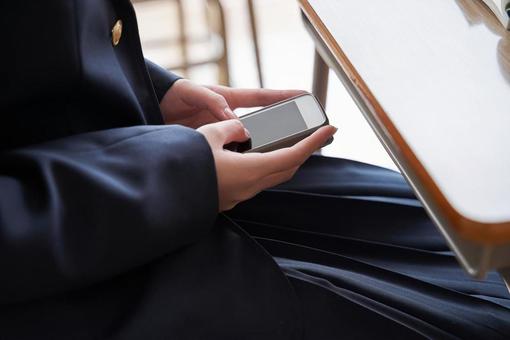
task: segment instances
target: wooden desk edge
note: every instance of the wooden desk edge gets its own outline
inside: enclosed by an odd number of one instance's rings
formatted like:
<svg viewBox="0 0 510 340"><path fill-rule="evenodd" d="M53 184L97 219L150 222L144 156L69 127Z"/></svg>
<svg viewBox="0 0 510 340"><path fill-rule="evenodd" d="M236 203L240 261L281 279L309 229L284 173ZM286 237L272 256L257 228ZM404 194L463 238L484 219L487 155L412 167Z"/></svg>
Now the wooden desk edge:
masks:
<svg viewBox="0 0 510 340"><path fill-rule="evenodd" d="M510 222L494 223L485 223L467 218L462 215L449 203L410 148L396 128L393 123L347 57L313 8L307 0L298 0L304 13L324 43L329 49L342 69L352 82L361 96L360 96L375 118L384 128L387 133L387 137L398 147L400 152L405 158L409 166L421 183L421 187L427 191L426 195L433 199L441 213L448 222L448 224L462 236L473 241L489 245L497 245L510 241Z"/></svg>

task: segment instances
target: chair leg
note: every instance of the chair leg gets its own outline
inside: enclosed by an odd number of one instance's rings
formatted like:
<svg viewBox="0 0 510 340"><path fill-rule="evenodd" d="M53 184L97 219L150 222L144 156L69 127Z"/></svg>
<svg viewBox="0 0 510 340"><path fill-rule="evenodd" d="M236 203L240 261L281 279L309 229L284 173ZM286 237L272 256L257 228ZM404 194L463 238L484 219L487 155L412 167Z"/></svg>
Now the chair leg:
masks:
<svg viewBox="0 0 510 340"><path fill-rule="evenodd" d="M178 19L179 35L179 43L181 51L182 65L183 65L182 74L183 77L188 77L188 70L189 70L187 66L189 62L188 57L189 56L188 51L188 40L186 30L186 16L182 0L176 0L177 8Z"/></svg>
<svg viewBox="0 0 510 340"><path fill-rule="evenodd" d="M255 8L253 0L247 0L249 12L251 31L252 38L254 49L256 59L256 63L258 75L259 85L262 89L264 86L264 82L262 69L262 65L260 51L258 36L258 31L256 19L256 15Z"/></svg>
<svg viewBox="0 0 510 340"><path fill-rule="evenodd" d="M230 73L229 62L229 58L228 56L229 52L227 34L227 29L225 17L225 12L220 0L208 0L209 6L214 6L214 8L217 12L217 16L219 20L219 34L221 38L222 42L223 52L221 56L217 62L219 70L218 75L218 83L222 85L229 86L231 85Z"/></svg>

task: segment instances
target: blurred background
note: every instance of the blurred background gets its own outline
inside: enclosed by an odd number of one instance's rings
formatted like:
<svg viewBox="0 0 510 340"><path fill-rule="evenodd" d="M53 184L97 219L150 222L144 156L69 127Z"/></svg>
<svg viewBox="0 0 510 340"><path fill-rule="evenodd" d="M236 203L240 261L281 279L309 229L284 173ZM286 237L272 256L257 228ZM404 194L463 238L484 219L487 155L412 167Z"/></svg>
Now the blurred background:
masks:
<svg viewBox="0 0 510 340"><path fill-rule="evenodd" d="M296 0L133 0L138 19L140 33L145 57L178 74L199 83L229 85L235 87L260 87L280 89L296 88L311 91L313 68L314 45L301 22L301 14ZM334 74L330 74L326 112L332 124L339 128L333 143L322 150L323 155L353 159L393 169L397 168L384 150L352 99ZM241 115L247 111L235 112Z"/></svg>

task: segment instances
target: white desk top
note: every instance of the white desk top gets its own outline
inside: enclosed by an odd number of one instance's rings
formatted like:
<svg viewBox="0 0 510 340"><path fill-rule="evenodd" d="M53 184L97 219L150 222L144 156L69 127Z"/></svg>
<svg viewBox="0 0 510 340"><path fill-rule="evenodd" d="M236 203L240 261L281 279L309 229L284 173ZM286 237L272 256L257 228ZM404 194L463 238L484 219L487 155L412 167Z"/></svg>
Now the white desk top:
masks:
<svg viewBox="0 0 510 340"><path fill-rule="evenodd" d="M510 223L510 33L503 29L479 0L396 0L374 1L330 0L307 0L313 9L417 158L452 207L465 218L482 223Z"/></svg>

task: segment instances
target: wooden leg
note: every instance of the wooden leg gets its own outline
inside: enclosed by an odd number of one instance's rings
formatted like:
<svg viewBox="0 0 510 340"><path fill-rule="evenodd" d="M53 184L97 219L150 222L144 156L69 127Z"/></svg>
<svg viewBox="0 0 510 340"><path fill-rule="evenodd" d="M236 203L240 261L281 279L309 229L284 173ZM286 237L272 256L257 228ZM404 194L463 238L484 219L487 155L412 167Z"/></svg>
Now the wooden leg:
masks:
<svg viewBox="0 0 510 340"><path fill-rule="evenodd" d="M256 63L259 81L259 85L262 89L264 86L264 82L262 70L262 66L258 36L258 32L256 18L255 8L253 0L247 0L248 5L250 22L252 38L254 49L256 59Z"/></svg>
<svg viewBox="0 0 510 340"><path fill-rule="evenodd" d="M222 41L223 52L217 62L218 68L218 84L226 86L231 86L230 74L229 65L229 57L228 59L229 51L229 46L227 38L227 29L225 17L225 11L223 6L220 0L207 0L209 11L208 10L207 15L209 27L214 26L218 26L217 29L221 37ZM213 25L212 26L211 19L216 19L218 22Z"/></svg>
<svg viewBox="0 0 510 340"><path fill-rule="evenodd" d="M323 106L324 108L326 107L327 93L328 86L329 68L323 59L317 51L315 51L314 60L314 67L313 80L312 93L317 97L319 101Z"/></svg>
<svg viewBox="0 0 510 340"><path fill-rule="evenodd" d="M184 78L188 78L188 68L187 66L189 62L188 53L188 41L186 29L186 15L184 7L182 0L176 0L177 6L178 19L179 33L179 42L181 50L182 63L180 64L184 65L181 74Z"/></svg>

